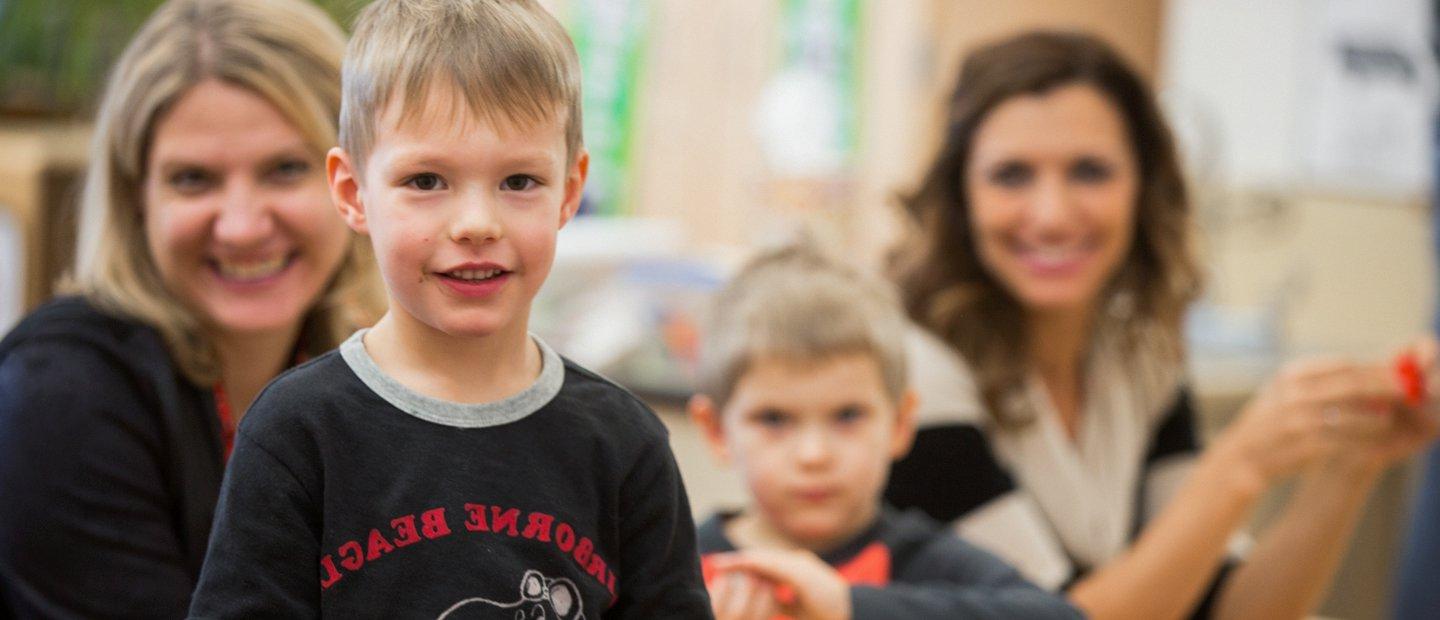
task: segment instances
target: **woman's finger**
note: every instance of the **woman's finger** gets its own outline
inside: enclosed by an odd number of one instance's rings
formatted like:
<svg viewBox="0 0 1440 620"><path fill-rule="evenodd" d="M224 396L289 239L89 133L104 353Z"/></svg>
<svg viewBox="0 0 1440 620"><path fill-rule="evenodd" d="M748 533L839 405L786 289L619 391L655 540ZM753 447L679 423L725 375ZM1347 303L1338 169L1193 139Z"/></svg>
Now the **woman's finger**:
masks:
<svg viewBox="0 0 1440 620"><path fill-rule="evenodd" d="M1301 378L1289 393L1290 401L1316 406L1365 407L1376 405L1392 405L1401 401L1405 394L1389 365L1373 365L1354 365L1324 373L1323 375Z"/></svg>
<svg viewBox="0 0 1440 620"><path fill-rule="evenodd" d="M1338 357L1314 357L1295 360L1284 365L1276 376L1276 380L1282 383L1288 383L1300 388L1307 388L1318 382L1323 382L1333 375L1347 372L1355 365L1349 360Z"/></svg>
<svg viewBox="0 0 1440 620"><path fill-rule="evenodd" d="M1377 410L1367 404L1358 406L1353 403L1333 403L1320 406L1319 414L1323 431L1343 444L1367 444L1385 440L1395 428L1395 411L1391 408L1384 408Z"/></svg>

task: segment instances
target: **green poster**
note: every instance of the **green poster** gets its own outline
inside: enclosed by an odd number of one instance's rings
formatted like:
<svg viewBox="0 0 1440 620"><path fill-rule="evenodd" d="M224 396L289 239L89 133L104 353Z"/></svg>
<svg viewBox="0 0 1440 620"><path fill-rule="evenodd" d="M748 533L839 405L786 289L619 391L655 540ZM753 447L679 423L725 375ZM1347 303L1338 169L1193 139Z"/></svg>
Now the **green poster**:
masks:
<svg viewBox="0 0 1440 620"><path fill-rule="evenodd" d="M815 77L825 87L827 104L834 107L833 126L829 128L831 144L842 153L847 163L856 146L858 118L856 107L859 77L860 0L783 0L784 40L782 72L789 74L804 74Z"/></svg>
<svg viewBox="0 0 1440 620"><path fill-rule="evenodd" d="M585 143L591 157L590 170L582 212L604 215L626 215L633 212L631 165L635 130L634 113L645 49L645 36L650 20L650 2L646 0L573 0L568 11L570 33L577 49L582 69L583 114Z"/></svg>

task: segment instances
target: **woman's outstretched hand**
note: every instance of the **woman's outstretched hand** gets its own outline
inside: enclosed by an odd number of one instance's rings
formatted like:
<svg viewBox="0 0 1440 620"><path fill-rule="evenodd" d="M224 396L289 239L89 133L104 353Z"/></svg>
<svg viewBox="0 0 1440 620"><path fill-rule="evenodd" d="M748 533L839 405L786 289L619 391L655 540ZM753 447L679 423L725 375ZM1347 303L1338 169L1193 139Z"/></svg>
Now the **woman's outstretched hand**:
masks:
<svg viewBox="0 0 1440 620"><path fill-rule="evenodd" d="M1437 383L1437 352L1440 348L1434 339L1427 337L1410 344L1389 363L1363 363L1334 359L1303 360L1287 365L1242 411L1216 442L1213 448L1228 456L1261 488L1311 465L1331 458L1380 470L1414 454L1440 435L1440 387Z"/></svg>

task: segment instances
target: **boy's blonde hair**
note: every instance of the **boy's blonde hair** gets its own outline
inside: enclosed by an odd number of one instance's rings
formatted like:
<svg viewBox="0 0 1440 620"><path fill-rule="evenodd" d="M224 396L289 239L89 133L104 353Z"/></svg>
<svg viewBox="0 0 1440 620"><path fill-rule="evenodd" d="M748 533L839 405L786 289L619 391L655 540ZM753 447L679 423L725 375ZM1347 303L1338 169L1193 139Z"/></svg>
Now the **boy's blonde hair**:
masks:
<svg viewBox="0 0 1440 620"><path fill-rule="evenodd" d="M154 264L144 229L142 188L147 166L149 143L157 122L178 99L203 80L218 79L262 96L299 130L317 159L334 144L340 96L340 64L345 35L331 18L313 4L299 0L171 0L154 11L115 64L100 104L81 201L81 225L76 274L63 288L83 294L98 306L140 320L160 332L185 377L205 386L218 380L219 369L212 343L203 335L203 319L167 291ZM305 355L316 355L336 346L357 327L372 322L382 308L368 242L353 236L341 265L304 319L301 341Z"/></svg>
<svg viewBox="0 0 1440 620"><path fill-rule="evenodd" d="M339 143L350 156L357 171L363 171L365 161L374 146L379 118L395 96L401 96L400 122L411 120L418 114L436 80L446 80L466 110L496 126L511 125L528 126L555 118L564 112L567 163L572 163L582 144L579 62L573 44L561 25L534 0L376 0L359 15L345 55Z"/></svg>
<svg viewBox="0 0 1440 620"><path fill-rule="evenodd" d="M771 356L804 363L852 353L868 354L878 362L887 393L898 402L906 388L904 337L906 321L896 290L887 282L860 272L822 253L811 244L803 243L764 253L751 261L718 293L713 303L703 343L697 386L722 409L738 381L757 358Z"/></svg>

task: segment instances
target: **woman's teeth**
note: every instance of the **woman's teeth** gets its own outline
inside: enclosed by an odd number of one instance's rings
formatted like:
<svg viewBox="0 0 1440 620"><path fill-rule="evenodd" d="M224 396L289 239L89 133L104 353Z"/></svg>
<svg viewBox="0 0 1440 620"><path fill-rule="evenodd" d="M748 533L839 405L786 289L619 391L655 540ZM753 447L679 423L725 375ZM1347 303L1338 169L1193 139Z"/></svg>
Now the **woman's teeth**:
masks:
<svg viewBox="0 0 1440 620"><path fill-rule="evenodd" d="M449 272L446 275L453 278L472 281L489 279L502 273L501 269L491 269L489 270L457 270Z"/></svg>
<svg viewBox="0 0 1440 620"><path fill-rule="evenodd" d="M243 263L237 262L217 261L218 271L222 277L235 280L256 280L271 276L281 271L287 266L289 261L287 256L280 256L264 261Z"/></svg>
<svg viewBox="0 0 1440 620"><path fill-rule="evenodd" d="M1025 253L1035 260L1040 262L1054 264L1063 263L1077 259L1085 254L1084 248L1068 247L1063 248L1051 247L1042 247L1040 248L1029 248Z"/></svg>

